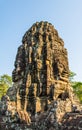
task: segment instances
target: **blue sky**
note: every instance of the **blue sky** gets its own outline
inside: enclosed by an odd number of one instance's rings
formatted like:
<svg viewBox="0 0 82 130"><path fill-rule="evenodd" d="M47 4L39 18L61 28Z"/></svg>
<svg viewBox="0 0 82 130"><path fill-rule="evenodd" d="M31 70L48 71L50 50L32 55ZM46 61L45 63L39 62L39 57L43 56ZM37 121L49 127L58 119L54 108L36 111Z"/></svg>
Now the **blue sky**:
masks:
<svg viewBox="0 0 82 130"><path fill-rule="evenodd" d="M82 58L81 60L82 54L82 0L0 0L0 75L7 74L11 75L14 68L14 63L18 46L21 45L21 41L24 34L32 25L34 23L37 21L46 21L51 22L58 31L59 34L62 39L64 40L65 46L66 47L68 51L69 65L70 69L78 75L75 78L75 80L82 81Z"/></svg>

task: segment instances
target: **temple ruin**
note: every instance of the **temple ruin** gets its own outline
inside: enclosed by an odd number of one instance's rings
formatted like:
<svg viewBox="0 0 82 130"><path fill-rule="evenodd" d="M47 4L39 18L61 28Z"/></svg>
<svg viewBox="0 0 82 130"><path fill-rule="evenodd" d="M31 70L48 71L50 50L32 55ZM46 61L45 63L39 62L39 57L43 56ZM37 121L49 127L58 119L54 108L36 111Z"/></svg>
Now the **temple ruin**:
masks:
<svg viewBox="0 0 82 130"><path fill-rule="evenodd" d="M45 119L47 121L50 117L51 122L52 120L51 116L56 123L57 124L61 124L63 118L66 113L71 113L74 109L74 107L80 111L81 111L79 102L77 98L75 96L72 88L69 81L69 68L67 50L64 46L64 42L63 41L59 36L57 31L51 23L40 21L42 22L37 22L34 24L32 26L24 35L22 39L22 45L19 46L16 57L14 65L14 69L12 73L13 86L7 91L6 99L7 105L7 110L12 113L10 114L14 116L17 112L20 119L20 120L24 121L28 124L31 125L33 120L33 118L36 123L36 119L40 120L41 120L41 116L46 114ZM52 125L53 126L53 130L57 130L61 129L57 126L59 125L54 126ZM49 116L50 110L53 110L52 115ZM51 129L45 128L40 130L49 130ZM37 130L39 130L38 125L37 126ZM62 130L64 130L63 127ZM38 114L37 118L36 117Z"/></svg>

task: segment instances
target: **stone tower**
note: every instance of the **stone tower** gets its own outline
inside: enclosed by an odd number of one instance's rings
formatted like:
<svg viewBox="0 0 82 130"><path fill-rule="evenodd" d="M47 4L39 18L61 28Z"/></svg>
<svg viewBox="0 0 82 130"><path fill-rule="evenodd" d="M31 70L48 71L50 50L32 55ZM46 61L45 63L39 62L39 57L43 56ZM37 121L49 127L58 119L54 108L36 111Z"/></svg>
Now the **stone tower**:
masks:
<svg viewBox="0 0 82 130"><path fill-rule="evenodd" d="M47 22L37 22L27 31L23 37L22 41L22 45L18 48L17 56L16 54L15 68L13 72L12 78L14 83L19 82L21 82L19 87L19 91L18 93L20 101L21 99L21 104L20 104L23 109L25 108L26 110L34 113L39 111L43 111L47 110L48 104L50 102L53 100L55 100L60 97L63 98L63 95L69 96L69 82L68 77L69 79L69 73L68 60L67 51L64 47L64 43L62 39L59 37L57 32L51 24ZM39 104L39 109L38 107Z"/></svg>
<svg viewBox="0 0 82 130"><path fill-rule="evenodd" d="M12 73L13 86L8 90L6 96L2 97L2 101L0 104L1 107L0 110L1 115L0 116L0 121L11 124L9 126L7 125L8 129L15 129L16 125L22 130L26 130L27 129L25 128L30 128L27 130L51 130L53 126L53 130L67 129L71 130L71 128L75 130L79 129L80 125L74 128L73 124L69 122L71 118L73 122L76 119L77 122L77 115L79 119L78 121L81 125L82 114L80 110L80 105L78 100L75 96L69 82L69 71L68 58L67 51L64 47L64 43L63 41L59 36L57 31L51 23L45 22L41 21L43 22L36 22L25 34L22 39L22 44L18 49L14 66L15 67ZM4 127L3 123L0 127L1 130L4 128L4 130L8 130ZM27 124L23 125L20 125L21 121L25 121ZM79 114L76 113L77 109L79 112ZM15 125L11 126L14 121ZM67 122L67 125L70 123L69 127L67 126L66 125ZM2 116L4 112L4 116L2 118L1 114ZM67 112L68 114L68 119L67 116ZM31 125L28 127L28 124Z"/></svg>

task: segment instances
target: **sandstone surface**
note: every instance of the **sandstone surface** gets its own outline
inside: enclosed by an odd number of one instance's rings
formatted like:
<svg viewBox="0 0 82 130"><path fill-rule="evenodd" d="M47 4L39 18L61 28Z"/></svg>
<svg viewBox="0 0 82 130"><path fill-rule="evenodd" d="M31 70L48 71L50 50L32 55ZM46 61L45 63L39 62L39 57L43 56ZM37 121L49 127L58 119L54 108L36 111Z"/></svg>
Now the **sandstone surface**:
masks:
<svg viewBox="0 0 82 130"><path fill-rule="evenodd" d="M64 46L64 42L63 41L59 36L57 31L51 23L45 22L41 21L43 22L36 22L25 34L22 39L22 45L19 46L16 57L14 67L15 67L12 73L13 86L9 88L6 95L3 97L0 103L0 130L4 129L5 130L61 130L77 130L82 129L82 117L81 106L78 99L77 98L74 93L69 81L69 68L67 50ZM78 125L75 125L77 121L78 121Z"/></svg>

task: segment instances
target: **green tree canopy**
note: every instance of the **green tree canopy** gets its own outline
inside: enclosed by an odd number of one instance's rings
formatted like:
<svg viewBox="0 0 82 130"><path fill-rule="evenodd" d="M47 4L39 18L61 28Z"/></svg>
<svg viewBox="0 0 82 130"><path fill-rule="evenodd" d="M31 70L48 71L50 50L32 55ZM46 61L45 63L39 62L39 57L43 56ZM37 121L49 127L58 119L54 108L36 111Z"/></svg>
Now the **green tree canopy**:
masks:
<svg viewBox="0 0 82 130"><path fill-rule="evenodd" d="M0 98L4 95L5 95L8 89L8 88L12 86L12 80L11 76L10 76L6 74L5 74L1 76L0 77Z"/></svg>
<svg viewBox="0 0 82 130"><path fill-rule="evenodd" d="M72 88L73 86L74 91L80 100L81 104L82 102L82 82L75 82L72 84Z"/></svg>
<svg viewBox="0 0 82 130"><path fill-rule="evenodd" d="M82 82L80 82L74 81L74 76L76 76L76 72L75 74L74 72L70 71L69 79L75 93L78 97L81 103L82 103Z"/></svg>
<svg viewBox="0 0 82 130"><path fill-rule="evenodd" d="M69 73L69 79L71 83L73 81L75 76L76 76L76 73L75 73L71 71Z"/></svg>

